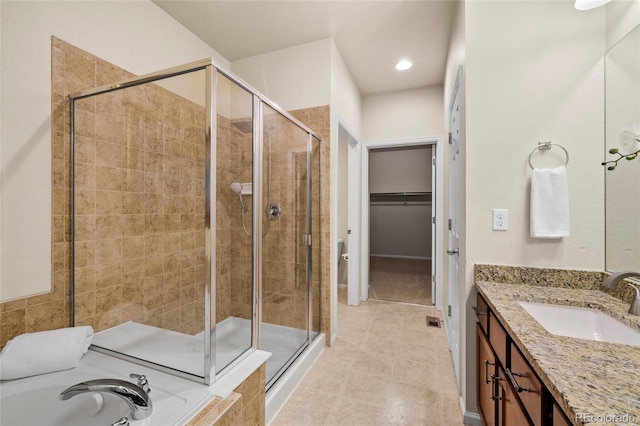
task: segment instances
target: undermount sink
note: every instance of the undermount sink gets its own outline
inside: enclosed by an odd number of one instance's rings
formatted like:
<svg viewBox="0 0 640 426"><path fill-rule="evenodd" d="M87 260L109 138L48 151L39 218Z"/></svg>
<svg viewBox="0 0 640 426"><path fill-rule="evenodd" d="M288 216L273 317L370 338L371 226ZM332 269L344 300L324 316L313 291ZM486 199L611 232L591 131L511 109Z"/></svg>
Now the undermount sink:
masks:
<svg viewBox="0 0 640 426"><path fill-rule="evenodd" d="M640 333L623 323L596 309L549 304L518 301L520 305L541 325L551 334L583 339L636 346L640 347Z"/></svg>

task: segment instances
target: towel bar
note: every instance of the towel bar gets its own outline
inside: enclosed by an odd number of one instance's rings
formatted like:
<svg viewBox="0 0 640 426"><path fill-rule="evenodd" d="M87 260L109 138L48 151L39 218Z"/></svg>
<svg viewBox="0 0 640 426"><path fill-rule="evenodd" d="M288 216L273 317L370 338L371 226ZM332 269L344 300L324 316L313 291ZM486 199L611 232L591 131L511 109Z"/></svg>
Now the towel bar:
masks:
<svg viewBox="0 0 640 426"><path fill-rule="evenodd" d="M539 150L550 150L552 146L557 146L563 150L566 156L566 160L564 166L567 167L569 160L569 155L567 150L563 146L559 144L555 144L550 141L544 142L538 142L538 147L534 148L529 155L528 159L528 163L532 171L534 168L531 161L533 154Z"/></svg>

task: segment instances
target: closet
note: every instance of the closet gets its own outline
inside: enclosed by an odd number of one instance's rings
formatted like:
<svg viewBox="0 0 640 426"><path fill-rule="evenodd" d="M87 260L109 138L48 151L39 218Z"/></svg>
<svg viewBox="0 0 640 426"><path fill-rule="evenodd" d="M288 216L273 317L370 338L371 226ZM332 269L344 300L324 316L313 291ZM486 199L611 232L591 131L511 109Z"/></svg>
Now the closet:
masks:
<svg viewBox="0 0 640 426"><path fill-rule="evenodd" d="M369 161L370 271L370 297L374 298L424 304L431 302L431 245L432 191L432 147L428 145L420 146L376 149L370 151Z"/></svg>

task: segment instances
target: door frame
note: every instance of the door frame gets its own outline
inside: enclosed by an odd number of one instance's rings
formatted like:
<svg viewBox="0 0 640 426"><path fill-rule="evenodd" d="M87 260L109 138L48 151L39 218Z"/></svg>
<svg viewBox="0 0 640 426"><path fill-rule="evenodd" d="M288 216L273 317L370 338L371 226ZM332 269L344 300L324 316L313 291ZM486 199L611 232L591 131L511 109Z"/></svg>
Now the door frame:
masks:
<svg viewBox="0 0 640 426"><path fill-rule="evenodd" d="M347 223L348 233L346 237L345 244L348 251L347 268L347 304L351 306L359 306L360 302L359 286L356 284L360 282L361 273L359 261L357 261L360 257L360 235L361 231L360 214L360 207L359 203L351 203L351 200L359 200L361 196L360 174L361 162L361 144L355 134L343 120L338 115L338 144L343 143L340 139L340 135L343 131L346 136L347 150L347 182L348 190L347 202L348 212ZM336 283L338 279L339 268L336 268Z"/></svg>
<svg viewBox="0 0 640 426"><path fill-rule="evenodd" d="M436 161L435 170L436 179L432 183L432 201L436 208L435 216L436 220L434 237L436 250L432 255L432 273L435 277L435 305L438 310L442 310L443 296L443 287L442 276L443 260L441 255L443 248L443 233L444 213L442 200L444 193L444 181L443 177L444 167L444 147L440 136L410 139L386 140L370 142L363 145L361 165L362 174L361 181L361 196L360 211L361 215L360 270L361 282L358 290L361 301L367 300L368 296L370 243L369 226L369 162L370 150L384 148L394 148L429 145L435 148Z"/></svg>

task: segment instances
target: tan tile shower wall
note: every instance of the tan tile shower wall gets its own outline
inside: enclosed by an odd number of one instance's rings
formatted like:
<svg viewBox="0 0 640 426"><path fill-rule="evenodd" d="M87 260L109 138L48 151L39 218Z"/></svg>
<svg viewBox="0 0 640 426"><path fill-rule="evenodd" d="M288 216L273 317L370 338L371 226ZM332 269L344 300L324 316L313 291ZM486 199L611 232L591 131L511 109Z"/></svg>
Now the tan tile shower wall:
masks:
<svg viewBox="0 0 640 426"><path fill-rule="evenodd" d="M200 331L203 323L204 239L205 108L154 84L145 84L77 101L75 157L76 324L89 324L99 331L128 321L132 321L190 334ZM70 45L61 42L64 57L79 55L86 57L86 68L79 65L65 70L64 81L74 81L79 74L88 87L113 82L128 76L126 72ZM91 78L92 63L95 76Z"/></svg>
<svg viewBox="0 0 640 426"><path fill-rule="evenodd" d="M230 156L228 164L228 179L222 183L224 187L218 195L219 199L227 200L224 206L229 217L229 239L231 260L229 264L231 268L230 279L231 286L230 299L230 315L249 320L252 314L252 237L245 232L245 227L250 234L252 227L252 195L243 195L244 202L247 209L244 214L245 226L243 227L242 216L243 216L238 195L229 189L230 182L249 183L253 181L253 134L249 119L234 119L233 123L229 122L229 129L230 139L229 150Z"/></svg>
<svg viewBox="0 0 640 426"><path fill-rule="evenodd" d="M231 182L252 182L252 132L244 132L228 119L219 115L217 119L216 152L217 156L216 185L216 321L219 322L231 316L247 319L251 319L252 309L252 252L251 237L245 233L242 227L242 213L238 196L230 187ZM251 196L244 196L244 201L248 209L245 213L246 226L250 233L251 227ZM242 126L241 129L247 130L247 126Z"/></svg>

